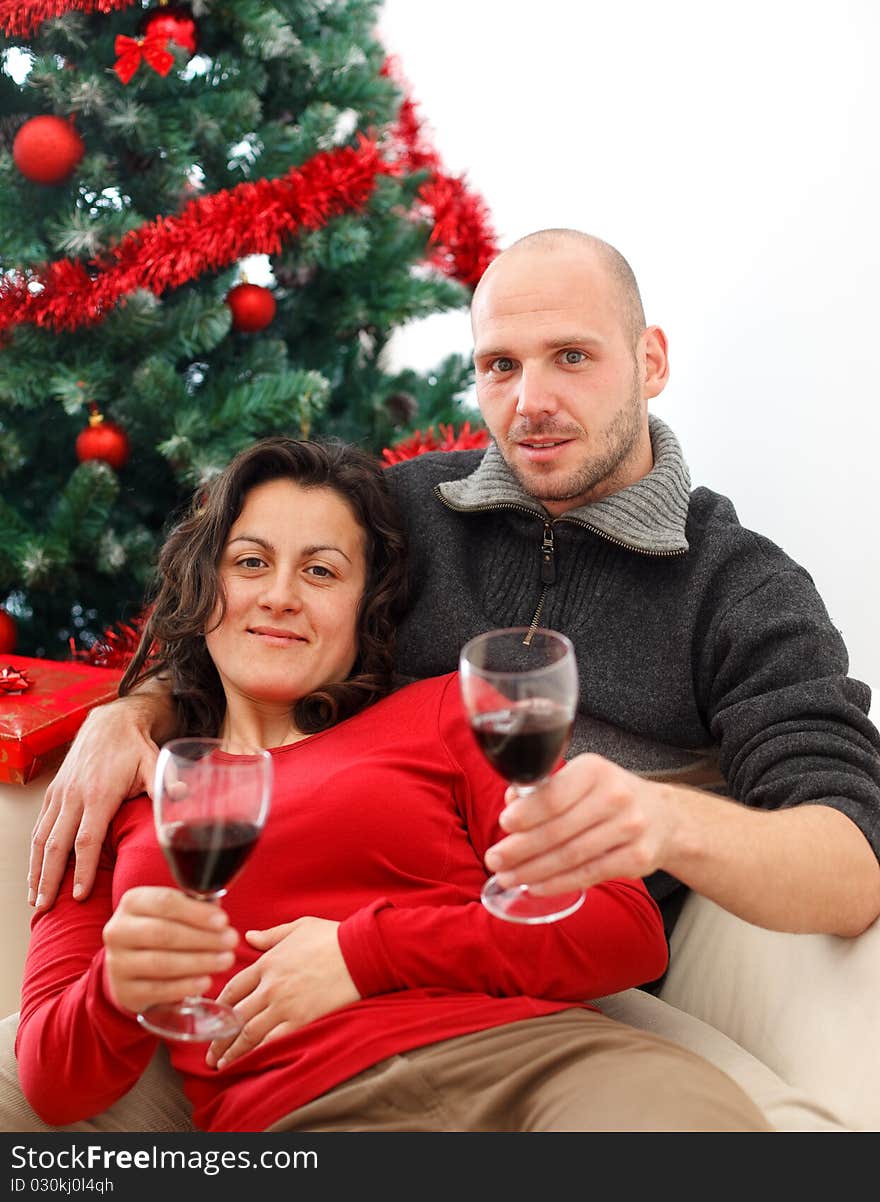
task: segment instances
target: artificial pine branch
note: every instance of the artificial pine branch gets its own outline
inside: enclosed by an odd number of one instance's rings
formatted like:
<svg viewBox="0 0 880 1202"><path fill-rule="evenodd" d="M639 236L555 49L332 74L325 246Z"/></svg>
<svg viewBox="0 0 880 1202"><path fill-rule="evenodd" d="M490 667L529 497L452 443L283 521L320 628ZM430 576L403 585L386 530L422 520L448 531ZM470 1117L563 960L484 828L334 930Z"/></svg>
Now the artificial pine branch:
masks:
<svg viewBox="0 0 880 1202"><path fill-rule="evenodd" d="M118 477L107 465L98 461L90 461L79 466L71 476L57 503L49 524L49 541L55 547L63 549L56 561L59 565L81 557L86 563L92 560L95 546L107 524L120 488Z"/></svg>

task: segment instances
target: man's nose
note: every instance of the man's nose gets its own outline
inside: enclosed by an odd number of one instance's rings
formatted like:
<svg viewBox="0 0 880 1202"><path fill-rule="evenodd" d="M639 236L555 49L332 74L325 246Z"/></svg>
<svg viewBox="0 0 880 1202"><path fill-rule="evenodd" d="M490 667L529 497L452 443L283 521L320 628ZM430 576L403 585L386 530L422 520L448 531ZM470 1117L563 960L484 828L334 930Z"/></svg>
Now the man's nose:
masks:
<svg viewBox="0 0 880 1202"><path fill-rule="evenodd" d="M552 414L557 411L558 405L545 374L540 367L529 367L524 365L520 374L516 408L517 415L530 419L534 419L544 414Z"/></svg>

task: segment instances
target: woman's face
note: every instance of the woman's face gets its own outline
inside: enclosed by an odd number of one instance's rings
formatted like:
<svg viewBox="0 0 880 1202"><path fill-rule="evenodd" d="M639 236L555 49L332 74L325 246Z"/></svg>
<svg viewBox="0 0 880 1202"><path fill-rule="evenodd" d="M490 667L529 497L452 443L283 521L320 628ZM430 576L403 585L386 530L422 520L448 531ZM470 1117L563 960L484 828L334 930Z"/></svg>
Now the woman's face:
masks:
<svg viewBox="0 0 880 1202"><path fill-rule="evenodd" d="M225 618L212 630L221 609L217 603L206 637L207 648L218 670L229 705L241 699L264 704L289 706L303 695L348 676L357 656L356 615L366 584L365 536L347 503L329 487L305 489L287 478L255 485L246 496L243 508L231 529L219 563L219 583L226 600Z"/></svg>

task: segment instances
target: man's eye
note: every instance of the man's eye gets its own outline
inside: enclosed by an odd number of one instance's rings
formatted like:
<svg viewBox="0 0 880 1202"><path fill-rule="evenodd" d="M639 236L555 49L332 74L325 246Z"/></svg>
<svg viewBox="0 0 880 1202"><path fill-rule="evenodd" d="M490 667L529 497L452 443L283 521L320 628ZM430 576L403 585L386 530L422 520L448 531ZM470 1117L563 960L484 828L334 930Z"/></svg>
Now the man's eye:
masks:
<svg viewBox="0 0 880 1202"><path fill-rule="evenodd" d="M503 373L511 371L514 366L514 361L507 357L499 357L491 362L490 367L491 370Z"/></svg>
<svg viewBox="0 0 880 1202"><path fill-rule="evenodd" d="M568 365L576 365L583 361L586 357L582 351L576 350L567 350L563 352L563 362Z"/></svg>

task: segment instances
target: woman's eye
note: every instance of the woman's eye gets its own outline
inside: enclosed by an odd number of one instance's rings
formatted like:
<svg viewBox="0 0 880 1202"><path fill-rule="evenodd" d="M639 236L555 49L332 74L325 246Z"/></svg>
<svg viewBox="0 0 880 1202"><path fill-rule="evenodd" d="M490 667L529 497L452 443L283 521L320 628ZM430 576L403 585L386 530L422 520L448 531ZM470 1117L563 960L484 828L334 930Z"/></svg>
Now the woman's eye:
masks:
<svg viewBox="0 0 880 1202"><path fill-rule="evenodd" d="M322 578L333 578L333 572L323 565L311 565L308 569L308 571Z"/></svg>
<svg viewBox="0 0 880 1202"><path fill-rule="evenodd" d="M568 365L576 365L583 361L586 356L582 351L576 350L567 350L562 354L563 362Z"/></svg>
<svg viewBox="0 0 880 1202"><path fill-rule="evenodd" d="M257 569L265 566L265 561L258 556L247 556L237 560L237 566L239 567L251 569Z"/></svg>

